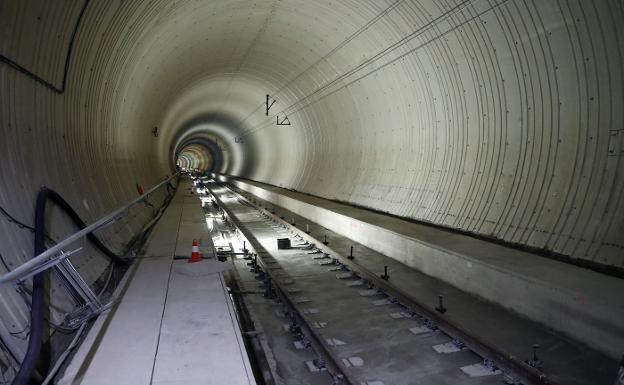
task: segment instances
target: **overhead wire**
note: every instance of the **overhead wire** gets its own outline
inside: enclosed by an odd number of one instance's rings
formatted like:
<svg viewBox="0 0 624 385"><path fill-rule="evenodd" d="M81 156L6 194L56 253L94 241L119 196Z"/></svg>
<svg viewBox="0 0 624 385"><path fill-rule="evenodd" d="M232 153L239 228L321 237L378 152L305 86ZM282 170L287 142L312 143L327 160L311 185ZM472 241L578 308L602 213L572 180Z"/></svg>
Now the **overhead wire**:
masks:
<svg viewBox="0 0 624 385"><path fill-rule="evenodd" d="M439 22L445 20L456 12L463 10L465 6L469 5L474 0L465 0L438 16L419 28L386 47L361 63L345 72L327 83L317 88L308 94L300 98L292 104L282 111L286 113L294 113L289 111L292 107L308 99L312 96L330 87L334 84L339 82L356 72L357 72L390 53L406 44L413 39ZM244 137L260 129L256 127L267 125L267 121L245 131L240 137Z"/></svg>
<svg viewBox="0 0 624 385"><path fill-rule="evenodd" d="M273 97L278 95L285 89L300 78L306 73L337 52L379 20L404 2L406 0L397 0L387 7L366 23L346 38L324 55L306 68L290 80L281 86L273 93ZM261 102L257 107L241 120L236 123L236 126L239 126L245 122L266 104Z"/></svg>
<svg viewBox="0 0 624 385"><path fill-rule="evenodd" d="M428 44L442 37L463 25L472 21L486 13L498 7L499 7L510 0L503 0L453 26L454 27L437 36L413 48L406 52L359 77L328 93L319 97L311 102L293 110L293 108L309 99L313 96L327 89L355 73L360 71L376 61L406 44L414 38L428 30L436 26L439 22L443 21L457 13L464 10L474 0L466 0L436 18L417 30L401 39L385 49L329 82L302 97L282 111L286 114L294 114L325 98L334 94L339 91L401 59ZM273 121L268 119L263 122L246 130L239 138L245 137L267 127L271 126Z"/></svg>

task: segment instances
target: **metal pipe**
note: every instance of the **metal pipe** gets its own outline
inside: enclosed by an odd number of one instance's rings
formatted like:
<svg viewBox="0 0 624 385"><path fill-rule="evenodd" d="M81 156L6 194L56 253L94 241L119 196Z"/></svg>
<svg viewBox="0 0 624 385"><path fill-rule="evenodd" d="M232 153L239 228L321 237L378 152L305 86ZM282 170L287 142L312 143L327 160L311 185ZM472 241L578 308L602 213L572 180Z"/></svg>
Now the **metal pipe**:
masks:
<svg viewBox="0 0 624 385"><path fill-rule="evenodd" d="M147 198L148 196L173 179L180 173L176 172L172 176L155 186L144 194L140 196L90 225L66 238L62 241L11 271L6 273L0 277L0 285L15 280L17 280L31 273L31 272L52 259L65 248L72 243L90 233L105 227L115 222L120 214L124 211ZM62 261L65 258L58 258L58 262Z"/></svg>

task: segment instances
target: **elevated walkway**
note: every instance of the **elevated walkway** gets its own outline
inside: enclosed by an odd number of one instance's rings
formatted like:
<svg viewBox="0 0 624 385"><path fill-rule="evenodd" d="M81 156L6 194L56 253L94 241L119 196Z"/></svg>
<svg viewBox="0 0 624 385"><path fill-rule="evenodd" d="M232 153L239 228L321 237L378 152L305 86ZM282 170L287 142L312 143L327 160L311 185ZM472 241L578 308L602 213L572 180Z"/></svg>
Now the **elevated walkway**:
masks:
<svg viewBox="0 0 624 385"><path fill-rule="evenodd" d="M251 385L255 383L236 318L222 275L223 264L211 261L189 264L184 260L175 260L174 256L190 256L193 238L200 240L202 254L206 256L212 253L211 241L198 197L190 194L191 182L183 178L175 197L155 228L138 258L127 273L116 293L116 302L113 308L99 317L76 353L58 384L67 385L109 385L178 385L206 384Z"/></svg>

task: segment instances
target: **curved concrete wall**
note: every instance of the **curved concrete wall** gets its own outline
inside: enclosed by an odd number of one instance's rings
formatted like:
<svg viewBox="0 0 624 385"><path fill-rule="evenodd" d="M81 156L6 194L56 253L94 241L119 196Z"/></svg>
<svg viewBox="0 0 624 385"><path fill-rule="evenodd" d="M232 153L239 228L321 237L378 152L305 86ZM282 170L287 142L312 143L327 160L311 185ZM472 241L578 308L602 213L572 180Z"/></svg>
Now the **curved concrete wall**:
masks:
<svg viewBox="0 0 624 385"><path fill-rule="evenodd" d="M218 171L413 218L618 267L624 267L623 83L624 11L620 0L445 0L345 1L309 0L238 1L234 0L34 1L6 0L0 2L0 152L0 206L29 223L37 190L43 183L62 192L90 221L135 195L135 182L149 187L170 172L180 146L199 140L211 142L209 154L217 154ZM11 269L32 254L30 234L0 216L1 254ZM17 330L25 323L24 307L12 288L4 288L1 296L9 308L21 308L8 323ZM122 243L138 225L131 227L110 236L110 242ZM57 237L70 230L67 224L54 219ZM263 104L268 93L276 101L266 117ZM104 260L90 265L96 278L106 264ZM276 125L276 118L283 122L284 113L292 125Z"/></svg>
<svg viewBox="0 0 624 385"><path fill-rule="evenodd" d="M622 188L622 47L622 2L613 1L573 2L547 2L482 1L460 2L398 1L385 8L370 3L268 2L246 14L223 9L207 20L223 40L234 39L239 43L230 50L210 46L210 65L217 65L225 54L230 62L225 78L206 83L201 89L210 95L200 108L224 112L241 119L221 138L228 145L242 150L235 161L240 166L225 168L223 172L396 214L609 265L624 267ZM263 115L265 92L278 102L267 118ZM274 119L284 111L292 126L277 126ZM232 18L246 17L244 25L232 32ZM246 143L231 143L240 128ZM243 80L246 76L263 79L265 83ZM254 96L244 101L242 91ZM175 123L165 127L176 133Z"/></svg>

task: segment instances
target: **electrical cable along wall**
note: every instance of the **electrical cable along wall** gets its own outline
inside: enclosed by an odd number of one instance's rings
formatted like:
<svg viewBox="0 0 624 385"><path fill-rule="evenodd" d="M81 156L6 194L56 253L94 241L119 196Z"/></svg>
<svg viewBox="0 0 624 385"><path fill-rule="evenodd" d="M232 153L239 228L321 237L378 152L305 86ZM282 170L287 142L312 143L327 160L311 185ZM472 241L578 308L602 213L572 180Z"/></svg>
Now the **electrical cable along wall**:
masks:
<svg viewBox="0 0 624 385"><path fill-rule="evenodd" d="M44 345L53 347L44 358L53 362L66 342L67 335L75 332L77 325L70 325L81 313L76 311L84 304L79 297L74 296L71 289L59 274L48 274L48 283L43 291L41 285L31 285L30 280L21 283L0 285L3 308L0 327L1 343L7 354L7 373L16 372L26 350L26 344L32 341L33 331L42 328L51 330L42 337ZM140 204L128 209L120 219L106 229L98 231L97 235L89 234L84 241L76 243L76 247L81 249L76 257L71 258L73 266L79 271L81 276L94 291L106 289L113 275L116 281L120 272L111 268L111 260L123 262L119 255L128 256L128 250L135 250L145 239L146 224L161 215L173 191L163 188L149 197L149 204ZM52 246L86 224L71 206L80 211L85 212L78 204L70 205L58 194L44 187L39 195L43 206L50 195L57 204L48 206L45 214L40 208L39 225L18 224L12 223L11 230L19 231L30 245L33 238L36 234L39 240L43 237L45 249ZM32 302L32 297L42 290L49 299L45 319L42 326L40 302ZM0 254L0 259L6 272L18 267L11 263L11 255ZM33 329L30 319L37 322L38 327Z"/></svg>
<svg viewBox="0 0 624 385"><path fill-rule="evenodd" d="M207 148L198 144L191 144L183 147L178 156L178 160L177 164L183 169L196 169L203 172L214 169L214 162L213 157Z"/></svg>
<svg viewBox="0 0 624 385"><path fill-rule="evenodd" d="M33 256L33 215L37 193L42 185L49 186L65 198L85 222L90 223L137 195L136 184L151 186L171 171L146 166L150 163L145 151L137 148L114 132L115 125L107 118L111 114L110 77L102 74L107 70L92 71L80 67L82 57L103 64L102 55L111 57L110 52L85 49L93 44L88 35L95 33L103 40L110 25L93 23L101 14L103 4L92 2L3 1L0 5L0 101L0 149L3 155L0 165L0 245L1 273L15 269ZM28 281L21 285L0 284L0 335L2 348L0 354L1 377L11 382L27 352L31 331L31 308L36 311L37 306L32 305L31 293L39 291ZM52 363L68 342L63 334L74 332L63 327L65 316L77 305L55 274L50 274L49 297L50 309L43 326L51 328L52 343L45 334L41 338L50 349L50 355L44 357ZM136 240L135 236L156 213L153 207L142 205L131 208L122 220L97 234L98 238L112 250L123 252ZM110 271L110 258L86 241L80 258L73 258L74 266L91 287L103 284ZM77 227L55 206L51 204L46 213L46 246L50 245L74 232ZM152 206L159 206L166 196L164 189L149 198ZM147 129L144 144L152 145L152 135ZM31 376L26 369L20 381ZM78 79L85 75L93 80ZM85 21L90 11L91 22ZM7 64L9 59L17 65ZM89 110L98 112L91 116ZM95 95L94 90L104 91Z"/></svg>
<svg viewBox="0 0 624 385"><path fill-rule="evenodd" d="M11 385L24 385L34 382L40 382L39 377L47 377L52 358L49 353L41 357L41 352L44 345L44 339L46 315L49 311L45 309L46 283L47 269L34 275L32 281L32 285L30 309L30 320L27 350L19 365L19 369L12 380ZM34 231L34 257L46 251L46 238L50 238L46 229L46 210L47 202L51 201L61 208L64 213L70 218L74 225L80 229L85 229L87 226L73 208L56 192L47 188L43 187L37 196ZM128 265L132 260L129 253L142 245L147 235L166 208L173 197L175 189L167 182L165 199L158 208L151 206L154 210L154 218L144 227L143 231L130 241L126 250L118 255L108 247L93 233L87 233L86 238L102 253L111 260L113 265ZM46 337L48 346L52 344L52 335ZM65 321L70 321L68 313ZM68 328L71 332L76 328ZM108 285L109 278L103 289ZM8 364L6 372L10 366Z"/></svg>

